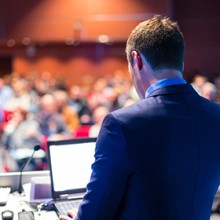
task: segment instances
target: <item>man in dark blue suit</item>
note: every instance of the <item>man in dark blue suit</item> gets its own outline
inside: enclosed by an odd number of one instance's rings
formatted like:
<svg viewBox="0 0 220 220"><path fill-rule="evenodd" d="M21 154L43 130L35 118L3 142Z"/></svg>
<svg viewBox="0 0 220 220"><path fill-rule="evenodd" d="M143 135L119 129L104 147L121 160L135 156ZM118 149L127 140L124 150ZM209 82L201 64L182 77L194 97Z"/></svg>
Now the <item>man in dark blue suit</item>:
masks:
<svg viewBox="0 0 220 220"><path fill-rule="evenodd" d="M156 16L139 24L132 32L128 39L126 49L130 72L136 89L141 101L130 106L113 112L107 115L103 123L98 137L91 179L87 187L87 192L78 210L75 220L209 220L213 201L220 182L220 106L198 95L191 85L187 84L182 75L184 59L184 40L177 24L166 18ZM66 219L64 216L59 219ZM72 210L70 214L74 215Z"/></svg>

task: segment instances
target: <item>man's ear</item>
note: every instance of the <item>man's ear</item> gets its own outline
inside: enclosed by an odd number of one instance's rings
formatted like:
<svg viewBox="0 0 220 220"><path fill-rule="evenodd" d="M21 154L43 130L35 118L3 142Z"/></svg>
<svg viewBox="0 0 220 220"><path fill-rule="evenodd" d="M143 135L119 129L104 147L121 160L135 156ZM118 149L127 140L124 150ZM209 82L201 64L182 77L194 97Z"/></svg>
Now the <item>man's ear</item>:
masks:
<svg viewBox="0 0 220 220"><path fill-rule="evenodd" d="M142 59L139 53L140 52L134 51L132 51L131 54L133 58L134 64L136 64L138 68L138 70L142 70L143 64Z"/></svg>

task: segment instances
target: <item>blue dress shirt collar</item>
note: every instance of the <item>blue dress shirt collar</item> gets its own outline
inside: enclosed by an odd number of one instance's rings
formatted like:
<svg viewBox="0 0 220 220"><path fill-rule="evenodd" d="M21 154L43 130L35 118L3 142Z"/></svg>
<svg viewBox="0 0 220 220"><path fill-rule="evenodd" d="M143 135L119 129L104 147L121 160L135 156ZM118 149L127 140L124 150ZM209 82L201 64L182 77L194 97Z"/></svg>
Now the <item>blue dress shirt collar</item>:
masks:
<svg viewBox="0 0 220 220"><path fill-rule="evenodd" d="M145 98L155 90L162 87L176 85L183 84L187 84L187 83L184 79L180 78L169 78L161 80L160 80L151 85L147 90L145 94Z"/></svg>

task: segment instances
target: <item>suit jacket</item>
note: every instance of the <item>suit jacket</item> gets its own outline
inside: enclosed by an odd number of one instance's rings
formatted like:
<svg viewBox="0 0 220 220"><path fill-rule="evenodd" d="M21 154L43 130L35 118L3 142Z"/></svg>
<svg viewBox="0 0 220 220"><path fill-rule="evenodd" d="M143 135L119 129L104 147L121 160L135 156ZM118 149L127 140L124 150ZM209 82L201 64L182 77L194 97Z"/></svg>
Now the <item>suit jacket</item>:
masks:
<svg viewBox="0 0 220 220"><path fill-rule="evenodd" d="M87 192L79 209L76 220L209 220L213 201L220 182L220 106L198 95L190 84L165 87L155 90L145 99L129 107L115 111L106 116L98 137L91 179L87 187Z"/></svg>

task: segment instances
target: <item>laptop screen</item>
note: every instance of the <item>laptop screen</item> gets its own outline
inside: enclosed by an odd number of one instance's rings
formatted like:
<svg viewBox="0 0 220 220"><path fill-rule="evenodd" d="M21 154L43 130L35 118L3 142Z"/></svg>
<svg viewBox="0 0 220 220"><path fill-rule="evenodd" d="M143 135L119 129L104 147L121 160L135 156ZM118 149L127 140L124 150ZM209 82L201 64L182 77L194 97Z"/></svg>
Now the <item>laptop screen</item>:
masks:
<svg viewBox="0 0 220 220"><path fill-rule="evenodd" d="M48 157L50 169L52 190L52 194L55 193L61 194L64 193L73 193L83 189L85 190L86 186L90 180L90 176L92 171L91 166L94 161L95 146L96 142L96 138L82 138L80 139L73 139L54 141L48 141Z"/></svg>

